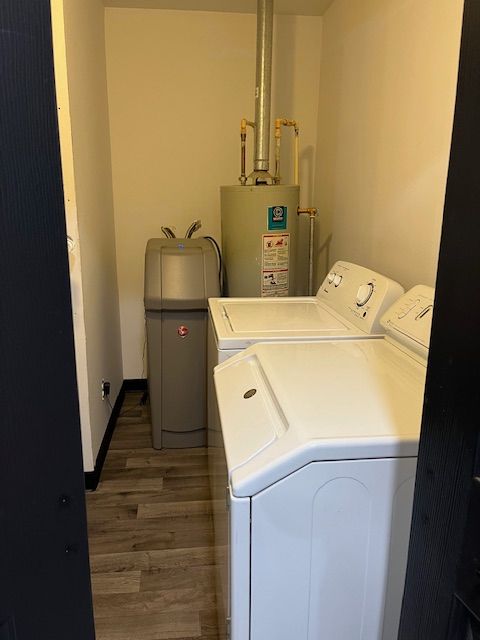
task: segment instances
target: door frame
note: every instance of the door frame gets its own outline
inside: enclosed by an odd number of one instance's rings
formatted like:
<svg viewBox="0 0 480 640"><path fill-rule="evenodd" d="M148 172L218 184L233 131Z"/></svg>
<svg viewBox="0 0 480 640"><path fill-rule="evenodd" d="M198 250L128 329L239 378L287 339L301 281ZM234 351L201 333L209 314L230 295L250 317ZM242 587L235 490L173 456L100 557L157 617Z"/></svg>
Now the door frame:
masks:
<svg viewBox="0 0 480 640"><path fill-rule="evenodd" d="M409 556L399 636L399 640L422 640L465 639L470 616L456 596L458 586L457 579L467 521L467 514L475 468L475 458L479 434L478 404L480 344L480 297L478 291L480 280L480 116L480 0L465 0L456 101L437 276L435 301L418 460Z"/></svg>
<svg viewBox="0 0 480 640"><path fill-rule="evenodd" d="M95 640L85 510L85 496L76 377L69 272L54 78L50 0L3 0L0 4L0 256L1 295L0 300L0 484L0 637L5 640Z"/></svg>

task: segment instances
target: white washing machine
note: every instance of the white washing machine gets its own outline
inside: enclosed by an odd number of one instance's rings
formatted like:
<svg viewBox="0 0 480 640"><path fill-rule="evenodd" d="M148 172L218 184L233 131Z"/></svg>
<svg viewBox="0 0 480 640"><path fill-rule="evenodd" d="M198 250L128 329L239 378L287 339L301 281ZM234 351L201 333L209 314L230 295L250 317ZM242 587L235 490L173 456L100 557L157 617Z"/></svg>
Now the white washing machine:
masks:
<svg viewBox="0 0 480 640"><path fill-rule="evenodd" d="M215 368L215 380L224 446L217 450L215 536L220 559L223 551L224 564L219 566L221 593L232 640L396 640L404 583L434 291L419 285L400 298L382 318L386 339L258 344ZM219 510L222 483L224 511Z"/></svg>
<svg viewBox="0 0 480 640"><path fill-rule="evenodd" d="M332 268L319 289L316 296L276 298L209 298L209 364L214 366L257 342L301 340L316 340L338 338L358 338L384 334L379 321L382 315L404 291L398 283L369 269L340 260Z"/></svg>

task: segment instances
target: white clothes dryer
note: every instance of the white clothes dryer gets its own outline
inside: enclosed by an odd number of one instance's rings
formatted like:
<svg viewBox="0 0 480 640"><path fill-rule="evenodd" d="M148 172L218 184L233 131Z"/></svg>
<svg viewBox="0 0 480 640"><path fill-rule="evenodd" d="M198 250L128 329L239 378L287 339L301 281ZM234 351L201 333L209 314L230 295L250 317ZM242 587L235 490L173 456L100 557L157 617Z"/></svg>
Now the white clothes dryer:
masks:
<svg viewBox="0 0 480 640"><path fill-rule="evenodd" d="M400 298L382 318L386 339L257 344L215 368L215 382L221 423L222 445L215 451L216 488L215 535L219 562L220 608L224 605L231 640L396 640L404 585L434 291L419 285Z"/></svg>

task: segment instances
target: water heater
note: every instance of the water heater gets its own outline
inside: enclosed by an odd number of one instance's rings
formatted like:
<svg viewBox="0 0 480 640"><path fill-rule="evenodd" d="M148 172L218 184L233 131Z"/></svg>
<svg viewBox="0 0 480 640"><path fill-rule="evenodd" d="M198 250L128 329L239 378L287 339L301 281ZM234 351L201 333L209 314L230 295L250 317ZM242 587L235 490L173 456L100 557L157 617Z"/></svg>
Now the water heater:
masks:
<svg viewBox="0 0 480 640"><path fill-rule="evenodd" d="M270 185L221 186L221 215L223 255L226 267L225 282L225 294L232 297L257 296L265 297L295 295L296 280L297 244L299 185Z"/></svg>

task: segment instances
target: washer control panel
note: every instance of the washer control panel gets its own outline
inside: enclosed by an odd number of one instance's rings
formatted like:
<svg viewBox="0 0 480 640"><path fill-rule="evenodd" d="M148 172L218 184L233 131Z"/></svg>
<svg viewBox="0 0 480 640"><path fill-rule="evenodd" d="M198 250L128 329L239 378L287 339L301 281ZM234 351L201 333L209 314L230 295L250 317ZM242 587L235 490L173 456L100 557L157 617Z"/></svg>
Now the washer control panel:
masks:
<svg viewBox="0 0 480 640"><path fill-rule="evenodd" d="M381 320L382 325L388 335L423 357L427 358L430 336L435 292L433 288L423 285L416 285L402 296L385 314Z"/></svg>
<svg viewBox="0 0 480 640"><path fill-rule="evenodd" d="M366 268L344 261L338 261L332 267L317 293L317 297L323 300L332 308L342 316L348 319L357 327L370 334L383 334L384 332L379 320L383 314L404 292L401 285L387 277Z"/></svg>

